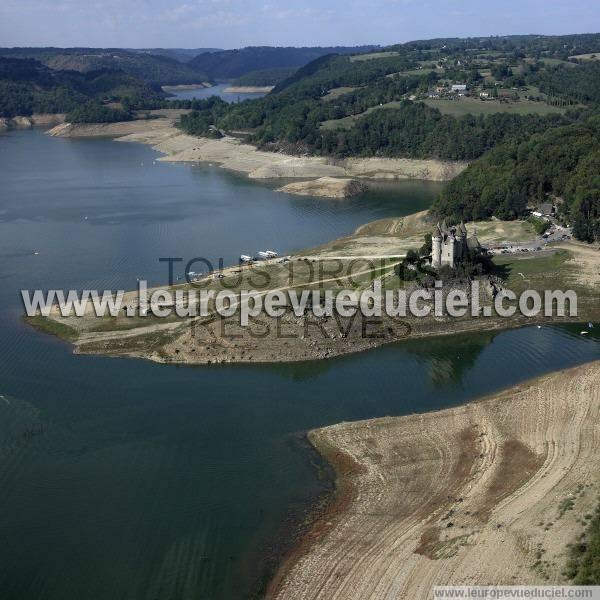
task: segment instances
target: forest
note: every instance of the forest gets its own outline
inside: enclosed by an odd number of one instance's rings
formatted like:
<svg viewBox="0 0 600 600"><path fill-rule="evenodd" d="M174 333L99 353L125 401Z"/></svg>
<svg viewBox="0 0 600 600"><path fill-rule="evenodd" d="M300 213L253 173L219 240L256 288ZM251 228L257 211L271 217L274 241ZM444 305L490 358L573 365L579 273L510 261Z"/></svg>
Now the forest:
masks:
<svg viewBox="0 0 600 600"><path fill-rule="evenodd" d="M165 96L159 89L121 71L103 70L81 73L73 71L57 71L50 69L35 59L0 58L0 117L9 118L20 115L25 116L35 113L69 113L88 104L92 100L99 102L124 102L131 106L161 101Z"/></svg>
<svg viewBox="0 0 600 600"><path fill-rule="evenodd" d="M195 69L204 73L212 80L225 80L236 79L248 73L259 70L280 68L296 69L326 54L354 54L371 50L375 46L339 47L278 47L256 46L208 53L203 53L191 60L188 64Z"/></svg>
<svg viewBox="0 0 600 600"><path fill-rule="evenodd" d="M448 184L434 205L433 211L442 217L447 217L451 221L488 219L493 216L503 219L512 219L525 215L529 206L535 206L550 199L558 206L558 214L573 227L573 233L576 238L589 242L600 239L600 115L595 115L565 126L549 129L541 134L535 134L520 142L512 141L501 144L474 162L462 173Z"/></svg>

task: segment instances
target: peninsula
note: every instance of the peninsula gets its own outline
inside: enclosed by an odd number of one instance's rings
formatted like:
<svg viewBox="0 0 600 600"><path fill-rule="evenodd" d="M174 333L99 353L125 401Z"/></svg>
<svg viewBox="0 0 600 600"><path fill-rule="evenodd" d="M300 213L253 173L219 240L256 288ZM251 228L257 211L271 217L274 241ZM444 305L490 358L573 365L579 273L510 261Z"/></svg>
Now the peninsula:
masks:
<svg viewBox="0 0 600 600"><path fill-rule="evenodd" d="M29 320L34 325L70 341L77 353L141 357L160 362L192 364L282 362L322 359L366 350L403 339L480 330L502 329L526 325L568 321L570 317L527 317L517 312L511 317L488 316L439 317L432 314L421 319L412 315L396 319L385 315L369 325L371 335L365 335L365 324L361 318L313 318L309 312L300 317L288 309L280 319L263 314L242 328L238 315L222 317L215 313L213 300L210 317L179 317L174 313L165 318L133 317L124 315L96 317L90 304L85 315L63 317L56 305L48 317L37 316ZM422 244L424 238L432 239L432 225L426 211L401 218L378 221L361 227L352 235L294 255L230 267L214 273L205 273L189 283L175 283L167 289L185 294L205 290L238 292L255 289L264 295L273 290L302 292L317 289L339 290L349 286L357 291L371 289L376 281L386 290L415 290L427 285L428 276L416 281L405 273L407 255ZM480 307L492 306L495 289L506 288L518 293L528 289L544 291L551 279L552 289L575 290L578 296L578 321L596 321L600 319L597 297L600 280L600 252L597 247L572 240L559 239L544 246L530 222L489 220L467 224L468 236L477 232L478 242L498 249L493 257L490 275L480 276L479 301ZM136 291L125 294L124 303L135 308L140 302ZM467 280L458 278L452 285L467 288Z"/></svg>

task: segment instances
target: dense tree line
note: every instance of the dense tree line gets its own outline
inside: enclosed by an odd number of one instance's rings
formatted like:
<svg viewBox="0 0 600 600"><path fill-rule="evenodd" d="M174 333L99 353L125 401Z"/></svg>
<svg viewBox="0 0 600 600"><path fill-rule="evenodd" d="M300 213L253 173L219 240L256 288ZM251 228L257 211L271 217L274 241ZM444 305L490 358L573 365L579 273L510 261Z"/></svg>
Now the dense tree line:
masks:
<svg viewBox="0 0 600 600"><path fill-rule="evenodd" d="M201 136L213 138L218 138L222 135L214 124L219 119L219 115L223 114L227 109L228 104L221 99L213 96L214 97L193 102L194 106L192 112L182 115L178 125L182 130L191 135Z"/></svg>
<svg viewBox="0 0 600 600"><path fill-rule="evenodd" d="M520 35L460 38L441 38L415 41L400 45L390 47L402 51L410 50L422 53L420 59L475 53L481 54L502 52L517 58L528 56L536 58L549 57L566 60L572 55L592 53L600 53L600 34L574 34L554 36L526 35Z"/></svg>
<svg viewBox="0 0 600 600"><path fill-rule="evenodd" d="M600 127L600 115L595 115L565 126L550 129L521 142L511 141L498 146L473 163L447 186L434 205L434 212L455 221L484 219L493 216L503 219L513 219L525 214L528 205L546 201L549 197L557 199L560 215L573 226L573 234L579 239L589 241L600 238Z"/></svg>
<svg viewBox="0 0 600 600"><path fill-rule="evenodd" d="M546 116L497 113L484 116L467 115L457 118L442 114L437 110L420 103L404 101L397 108L376 110L357 120L354 126L344 131L323 131L316 141L317 148L322 154L340 156L375 156L471 160L478 157L505 140L522 140L535 133L570 122L570 117L559 115Z"/></svg>
<svg viewBox="0 0 600 600"><path fill-rule="evenodd" d="M539 86L540 91L548 95L565 98L585 104L600 105L600 62L589 61L580 65L574 66L559 66L555 68L548 68L541 71L531 78L532 82Z"/></svg>
<svg viewBox="0 0 600 600"><path fill-rule="evenodd" d="M79 105L66 115L66 120L71 123L102 123L126 121L132 119L132 114L127 110L109 107L96 101L90 101L83 105Z"/></svg>

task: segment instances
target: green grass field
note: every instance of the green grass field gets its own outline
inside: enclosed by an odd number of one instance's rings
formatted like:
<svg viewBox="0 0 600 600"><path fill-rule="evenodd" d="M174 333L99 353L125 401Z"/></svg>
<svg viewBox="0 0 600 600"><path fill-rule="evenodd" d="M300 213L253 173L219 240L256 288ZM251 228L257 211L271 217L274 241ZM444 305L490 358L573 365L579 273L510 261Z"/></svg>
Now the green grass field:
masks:
<svg viewBox="0 0 600 600"><path fill-rule="evenodd" d="M397 108L401 105L401 101L391 101L393 102L386 103L380 106L371 107L361 114L338 119L325 121L321 123L321 127L325 129L347 129L352 127L356 120L373 111L385 108Z"/></svg>
<svg viewBox="0 0 600 600"><path fill-rule="evenodd" d="M350 61L353 62L369 60L385 58L393 56L398 56L399 53L395 51L384 51L382 52L377 52L365 54L362 54L350 56Z"/></svg>
<svg viewBox="0 0 600 600"><path fill-rule="evenodd" d="M507 113L523 115L530 114L546 115L556 113L564 113L567 107L552 106L545 103L522 100L515 102L483 101L476 98L462 98L457 100L435 99L427 99L422 102L433 108L437 108L441 113L457 117L468 115L483 115L499 113ZM396 108L400 106L401 101L393 101L379 106L371 107L361 114L322 122L320 126L324 129L349 129L354 125L355 121L374 110Z"/></svg>
<svg viewBox="0 0 600 600"><path fill-rule="evenodd" d="M323 101L330 101L335 99L345 94L352 92L359 88L355 87L343 86L341 87L333 88L328 91L329 92L320 99Z"/></svg>
<svg viewBox="0 0 600 600"><path fill-rule="evenodd" d="M439 109L442 113L457 117L469 114L474 115L483 115L496 113L529 114L533 114L546 115L554 113L563 113L567 108L548 105L543 102L535 102L524 100L517 102L482 101L474 98L466 98L464 97L458 100L428 99L424 101L428 106Z"/></svg>

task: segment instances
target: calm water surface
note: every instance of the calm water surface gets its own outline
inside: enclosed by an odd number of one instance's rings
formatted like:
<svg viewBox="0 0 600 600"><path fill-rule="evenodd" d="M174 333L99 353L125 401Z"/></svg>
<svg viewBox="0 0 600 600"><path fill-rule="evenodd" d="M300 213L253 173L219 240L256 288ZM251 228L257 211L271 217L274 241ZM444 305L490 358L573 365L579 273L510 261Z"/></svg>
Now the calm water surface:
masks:
<svg viewBox="0 0 600 600"><path fill-rule="evenodd" d="M298 434L310 428L342 421L448 407L540 374L599 357L598 335L578 336L580 327L529 329L401 344L342 359L301 365L178 367L133 360L72 355L67 345L21 325L20 288L130 288L141 275L158 284L167 278L159 256L224 258L228 262L269 245L285 253L349 233L362 222L426 208L440 186L416 182L380 188L369 194L344 202L288 196L216 168L154 163L156 154L147 147L104 140L70 140L46 137L34 130L0 136L0 404L0 598L13 600L116 599L243 599L263 575L269 545L290 514L298 514L323 490L310 454L298 444Z"/></svg>
<svg viewBox="0 0 600 600"><path fill-rule="evenodd" d="M257 93L233 93L224 91L232 84L218 84L210 88L200 88L185 90L178 90L170 92L171 96L170 99L175 100L204 99L215 95L220 97L227 102L238 102L249 99L260 98L267 94L261 92Z"/></svg>

